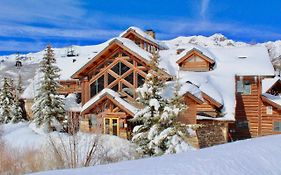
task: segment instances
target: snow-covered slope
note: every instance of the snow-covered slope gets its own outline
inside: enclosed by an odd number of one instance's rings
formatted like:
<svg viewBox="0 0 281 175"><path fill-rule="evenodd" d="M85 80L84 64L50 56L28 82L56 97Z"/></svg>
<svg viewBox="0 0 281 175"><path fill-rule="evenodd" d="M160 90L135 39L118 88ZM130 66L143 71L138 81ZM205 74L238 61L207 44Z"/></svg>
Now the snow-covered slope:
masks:
<svg viewBox="0 0 281 175"><path fill-rule="evenodd" d="M87 62L93 57L108 44L111 40L100 45L88 46L73 46L75 54L79 54L79 56L71 57L67 57L67 52L69 49L69 47L65 48L55 48L54 51L57 59L58 65L62 70L61 75L61 79L69 79L72 73L74 73L79 68ZM41 60L45 51L41 51L36 53L31 53L23 55L20 55L22 64L23 65L21 69L17 69L15 65L17 55L15 54L7 56L0 56L0 80L4 76L10 76L16 78L20 71L25 86L28 85L33 78L37 69L38 69L40 60ZM251 45L243 42L238 42L231 40L227 38L221 34L215 34L209 37L201 36L194 36L184 37L182 36L171 40L163 41L169 48L175 48L180 46L184 47L190 44L195 44L202 47L216 48L219 47L235 47L248 46ZM281 41L277 41L273 42L269 42L257 44L266 46L269 52L271 59L274 64L279 64L281 57Z"/></svg>
<svg viewBox="0 0 281 175"><path fill-rule="evenodd" d="M69 170L63 170L35 173L37 175L76 175L80 174L111 175L155 175L209 175L213 174L218 175L239 175L237 174L246 175L277 175L281 174L281 158L280 160L281 152L280 146L281 144L281 135L277 135L273 136L270 136L226 144L190 152L173 155L168 155L160 157L136 160L117 163L116 164L104 165L93 167Z"/></svg>

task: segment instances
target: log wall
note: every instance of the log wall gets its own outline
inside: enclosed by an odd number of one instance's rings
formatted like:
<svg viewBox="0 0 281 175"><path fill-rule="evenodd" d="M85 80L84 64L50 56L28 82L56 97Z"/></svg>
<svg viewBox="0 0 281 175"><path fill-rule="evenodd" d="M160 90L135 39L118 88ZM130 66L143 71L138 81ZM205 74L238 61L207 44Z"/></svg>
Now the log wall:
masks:
<svg viewBox="0 0 281 175"><path fill-rule="evenodd" d="M281 132L275 132L274 129L274 122L279 121L281 122L281 112L280 108L279 111L276 107L272 107L272 114L267 114L267 106L271 106L271 105L263 101L261 110L262 108L261 127L261 134L262 136L267 135L277 134L281 134Z"/></svg>
<svg viewBox="0 0 281 175"><path fill-rule="evenodd" d="M260 131L261 118L260 115L261 97L260 98L261 90L261 81L260 79L256 79L253 77L243 77L243 81L249 81L251 85L251 94L247 95L236 93L236 117L235 115L236 120L235 133L235 137L237 137L237 139L249 138L250 137L255 137L259 135ZM239 128L236 124L243 121L248 121L248 127L250 128ZM241 78L237 77L236 77L236 82Z"/></svg>

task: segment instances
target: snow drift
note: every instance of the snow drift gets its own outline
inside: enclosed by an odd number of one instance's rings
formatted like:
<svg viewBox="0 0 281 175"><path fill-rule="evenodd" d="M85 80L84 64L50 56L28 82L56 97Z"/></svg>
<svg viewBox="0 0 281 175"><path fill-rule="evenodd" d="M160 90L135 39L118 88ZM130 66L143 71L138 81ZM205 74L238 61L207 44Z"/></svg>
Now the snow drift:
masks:
<svg viewBox="0 0 281 175"><path fill-rule="evenodd" d="M187 175L185 174L194 175L208 175L212 174L221 175L235 175L239 174L258 175L281 174L281 135L276 135L274 136L270 136L236 142L212 147L196 151L194 151L173 155L166 155L161 157L144 159L139 160L122 162L118 163L87 168L52 171L39 173L35 173L34 175L61 175L65 174L72 175L80 174L111 175L155 175Z"/></svg>

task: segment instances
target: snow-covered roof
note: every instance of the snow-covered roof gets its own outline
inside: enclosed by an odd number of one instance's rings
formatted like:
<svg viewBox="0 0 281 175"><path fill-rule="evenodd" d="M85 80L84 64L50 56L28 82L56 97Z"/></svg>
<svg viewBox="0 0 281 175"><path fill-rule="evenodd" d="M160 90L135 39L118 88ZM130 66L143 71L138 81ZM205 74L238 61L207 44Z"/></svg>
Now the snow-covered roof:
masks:
<svg viewBox="0 0 281 175"><path fill-rule="evenodd" d="M235 108L235 76L274 76L274 70L269 57L266 47L260 45L252 46L247 45L238 47L229 47L225 48L221 47L206 47L190 44L190 41L182 38L178 38L163 42L166 47L166 50L159 50L160 60L159 67L163 69L170 75L179 77L182 84L182 92L189 92L200 99L203 92L223 106L222 112L225 114L222 118L225 120L234 120ZM73 47L80 56L74 57L77 61L73 62L73 57L65 57L66 49L55 49L58 65L62 70L61 75L61 79L69 79L72 74L82 69L88 63L95 59L98 54L109 46L113 42L118 42L122 44L132 52L146 60L150 60L151 54L138 46L132 41L126 38L117 37L95 46ZM179 70L179 66L176 62L189 51L195 49L200 51L209 58L215 61L216 63L213 70L206 72L199 72L183 71ZM129 30L133 30L143 37L157 43L157 41L140 29L135 27L131 27L119 35L122 36ZM83 106L83 110L89 104L98 99L99 94ZM177 54L177 49L185 49L181 54ZM264 80L263 87L266 88L269 83ZM196 86L192 86L186 82L190 82ZM124 106L130 108L130 104ZM26 98L29 94L25 94ZM130 110L134 110L133 106Z"/></svg>
<svg viewBox="0 0 281 175"><path fill-rule="evenodd" d="M249 46L230 48L204 48L202 52L208 55L215 60L216 64L213 71L203 72L199 72L183 71L179 70L179 67L176 62L180 57L177 53L177 49L184 49L188 50L196 47L192 44L188 43L176 43L174 39L173 42L166 41L168 46L169 46L169 50L160 50L160 67L166 70L170 75L174 76L178 76L182 81L187 82L191 82L200 88L199 89L215 100L223 105L224 120L234 120L235 108L235 76L274 76L274 70L269 57L267 50L264 46ZM182 53L183 55L186 53Z"/></svg>
<svg viewBox="0 0 281 175"><path fill-rule="evenodd" d="M177 61L186 55L190 52L194 50L195 50L202 54L211 60L214 61L216 60L215 56L207 49L197 45L195 45L189 44L191 45L187 45L187 47L184 47L180 49L184 49L178 56Z"/></svg>
<svg viewBox="0 0 281 175"><path fill-rule="evenodd" d="M80 112L82 108L81 106L82 105L77 103L77 99L76 94L70 94L68 95L63 100L64 104L64 108L66 111L79 112Z"/></svg>
<svg viewBox="0 0 281 175"><path fill-rule="evenodd" d="M155 44L156 44L161 48L165 49L168 47L165 44L165 43L155 39L151 36L145 32L141 29L137 27L133 26L130 27L119 35L119 37L123 37L127 32L131 31L131 30L135 32L147 40L148 40L154 43Z"/></svg>
<svg viewBox="0 0 281 175"><path fill-rule="evenodd" d="M138 55L142 58L143 58L147 61L149 61L152 55L152 54L141 48L137 45L131 40L130 40L126 38L116 37L107 41L101 45L100 46L99 50L94 57L92 57L86 61L84 61L84 64L81 64L81 60L79 63L81 65L76 67L76 71L73 71L71 76L73 76L78 72L80 71L85 67L91 62L95 60L97 55L102 51L106 49L108 47L113 43L115 42L119 42L125 46L127 48L137 55Z"/></svg>
<svg viewBox="0 0 281 175"><path fill-rule="evenodd" d="M280 81L280 77L276 77L272 78L267 78L262 80L262 93L266 93L266 91L267 91L278 81Z"/></svg>
<svg viewBox="0 0 281 175"><path fill-rule="evenodd" d="M277 95L275 96L268 93L263 93L262 95L268 99L269 100L275 103L280 106L281 106L281 95Z"/></svg>
<svg viewBox="0 0 281 175"><path fill-rule="evenodd" d="M106 88L99 93L88 101L88 102L83 105L81 112L83 112L93 105L95 103L105 95L109 95L120 104L123 106L133 114L136 114L139 110L139 109L129 103L120 97L120 95L116 92L110 89Z"/></svg>
<svg viewBox="0 0 281 175"><path fill-rule="evenodd" d="M39 86L40 88L40 84L42 77L42 73L41 73L37 71L33 79L31 80L30 81L29 85L26 87L22 95L21 94L21 98L26 99L34 99L36 97L38 90Z"/></svg>

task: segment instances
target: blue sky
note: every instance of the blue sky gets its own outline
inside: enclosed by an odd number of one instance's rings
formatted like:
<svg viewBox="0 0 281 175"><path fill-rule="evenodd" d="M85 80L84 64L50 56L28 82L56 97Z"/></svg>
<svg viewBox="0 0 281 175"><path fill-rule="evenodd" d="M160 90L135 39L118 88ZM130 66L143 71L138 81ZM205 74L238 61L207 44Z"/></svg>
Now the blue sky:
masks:
<svg viewBox="0 0 281 175"><path fill-rule="evenodd" d="M281 1L277 0L269 0L267 1L257 0L151 0L49 0L0 0L0 55L16 52L31 52L42 50L49 42L55 47L60 47L72 45L85 45L96 44L107 40L117 35L130 26L136 26L146 29L155 29L158 39L170 39L177 36L200 35L211 35L215 33L221 33L232 39L249 42L261 42L269 40L276 40L281 39L281 12L280 14Z"/></svg>

